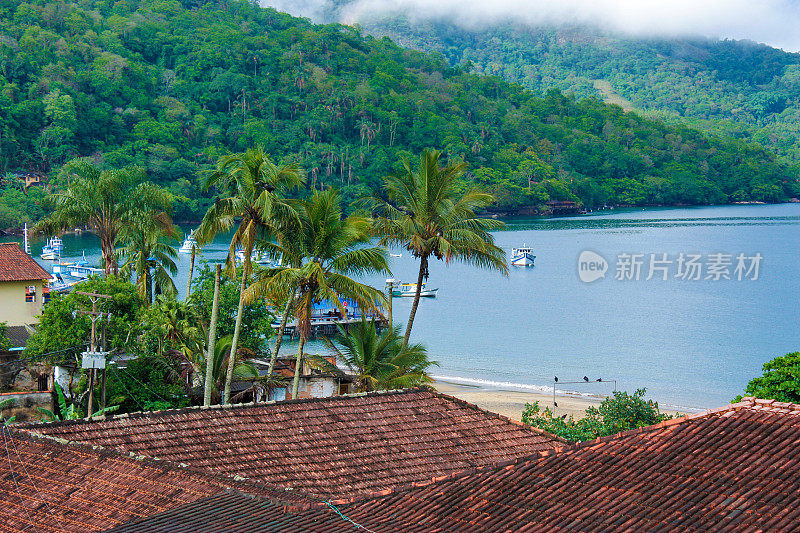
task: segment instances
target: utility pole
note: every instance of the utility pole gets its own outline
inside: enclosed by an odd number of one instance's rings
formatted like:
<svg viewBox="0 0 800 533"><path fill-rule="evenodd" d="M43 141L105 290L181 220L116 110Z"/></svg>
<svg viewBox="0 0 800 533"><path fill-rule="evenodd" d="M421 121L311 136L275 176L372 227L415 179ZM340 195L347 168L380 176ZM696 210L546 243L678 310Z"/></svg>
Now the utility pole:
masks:
<svg viewBox="0 0 800 533"><path fill-rule="evenodd" d="M108 295L76 291L77 294L89 297L92 302L92 311L78 310L77 313L88 315L91 321L91 327L90 348L89 352L83 352L82 357L82 368L89 369L89 396L87 412L87 416L91 416L93 411L94 395L95 371L98 368L105 369L105 359L107 352L97 350L97 321L105 317L110 321L111 313L99 311L99 306L103 300L110 300L112 297Z"/></svg>

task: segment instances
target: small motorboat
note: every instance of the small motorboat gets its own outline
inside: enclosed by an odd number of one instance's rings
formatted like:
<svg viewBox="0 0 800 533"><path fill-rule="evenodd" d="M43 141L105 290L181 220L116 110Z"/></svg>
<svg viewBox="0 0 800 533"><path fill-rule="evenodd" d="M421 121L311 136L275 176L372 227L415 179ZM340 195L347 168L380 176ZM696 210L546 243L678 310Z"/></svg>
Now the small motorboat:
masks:
<svg viewBox="0 0 800 533"><path fill-rule="evenodd" d="M190 254L194 250L199 253L200 247L197 242L193 235L193 231L190 231L190 233L185 239L179 249L179 253Z"/></svg>
<svg viewBox="0 0 800 533"><path fill-rule="evenodd" d="M392 257L397 258L401 258L402 256L402 254L389 253L391 254L388 254Z"/></svg>
<svg viewBox="0 0 800 533"><path fill-rule="evenodd" d="M515 266L534 266L535 255L533 255L533 250L524 244L523 247L512 249L511 260L511 264Z"/></svg>
<svg viewBox="0 0 800 533"><path fill-rule="evenodd" d="M51 237L43 248L40 257L45 260L58 260L60 257L63 250L63 242L60 238L56 237Z"/></svg>
<svg viewBox="0 0 800 533"><path fill-rule="evenodd" d="M402 283L393 286L391 293L393 297L414 297L417 289L417 283ZM428 289L423 281L420 293L420 297L436 297L439 289L438 288L432 289Z"/></svg>

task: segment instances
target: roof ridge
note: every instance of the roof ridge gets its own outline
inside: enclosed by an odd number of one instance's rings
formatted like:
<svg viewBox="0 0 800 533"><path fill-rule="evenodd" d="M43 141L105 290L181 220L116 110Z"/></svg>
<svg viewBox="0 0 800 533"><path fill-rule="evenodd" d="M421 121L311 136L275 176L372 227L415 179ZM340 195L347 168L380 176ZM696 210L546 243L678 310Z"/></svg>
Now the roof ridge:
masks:
<svg viewBox="0 0 800 533"><path fill-rule="evenodd" d="M507 469L551 455L560 454L567 454L585 448L634 434L653 432L671 426L686 423L700 418L707 417L724 412L751 407L757 404L784 404L773 400L761 400L745 396L741 402L732 403L725 406L662 421L656 424L628 430L586 441L572 443L560 437L551 435L565 444L551 449L540 450L528 455L512 459L500 461L478 467L471 467L427 480L393 486L373 493L356 495L348 498L331 499L330 503L337 505L345 505L364 500L375 499L410 490L464 477L471 476L483 471ZM520 425L527 425L507 418L501 415L487 411L465 401L434 390L436 394L475 408L483 412L492 414ZM787 404L799 412L800 404ZM543 430L539 430L543 433L552 435Z"/></svg>
<svg viewBox="0 0 800 533"><path fill-rule="evenodd" d="M317 499L301 491L288 487L259 482L254 482L249 478L236 474L217 473L206 469L200 469L190 464L163 459L153 456L148 456L101 445L95 445L45 434L18 430L12 426L10 430L17 434L16 437L29 440L38 439L55 443L60 445L73 447L89 451L98 452L103 455L136 461L158 469L186 472L214 481L225 486L226 490L237 490L256 498L270 500L285 505L301 503L281 500L277 494L273 497L269 492L283 493L296 495L307 500L317 500ZM266 496L247 492L246 489L254 490L263 492Z"/></svg>
<svg viewBox="0 0 800 533"><path fill-rule="evenodd" d="M325 397L302 398L281 400L273 400L264 402L231 404L219 404L208 406L188 406L179 408L149 411L140 411L118 414L108 414L71 420L39 421L16 425L17 429L33 432L37 427L57 427L120 419L162 416L209 410L243 409L275 405L281 405L301 403L309 403L328 402L340 399L356 399L366 397L396 395L425 391L428 387L413 387L415 388L385 390L355 393Z"/></svg>
<svg viewBox="0 0 800 533"><path fill-rule="evenodd" d="M731 403L725 406L704 410L697 413L687 414L680 417L672 418L650 425L631 429L585 441L580 441L573 444L577 447L583 447L606 443L611 440L635 434L647 433L657 431L666 427L683 424L687 422L725 412L751 407L754 405L754 398L750 397L744 397L741 402ZM796 407L800 410L800 406Z"/></svg>

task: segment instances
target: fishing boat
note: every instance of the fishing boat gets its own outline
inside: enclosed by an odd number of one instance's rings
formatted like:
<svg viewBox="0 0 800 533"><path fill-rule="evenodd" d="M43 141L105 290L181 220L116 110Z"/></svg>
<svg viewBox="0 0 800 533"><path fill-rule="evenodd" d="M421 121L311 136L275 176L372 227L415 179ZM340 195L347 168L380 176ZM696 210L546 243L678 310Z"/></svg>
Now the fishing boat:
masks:
<svg viewBox="0 0 800 533"><path fill-rule="evenodd" d="M535 255L533 255L533 250L524 244L523 247L512 249L511 260L511 264L515 266L534 266Z"/></svg>
<svg viewBox="0 0 800 533"><path fill-rule="evenodd" d="M194 250L199 253L200 247L193 235L193 231L188 235L185 239L179 249L179 253L190 254Z"/></svg>
<svg viewBox="0 0 800 533"><path fill-rule="evenodd" d="M58 260L60 257L63 250L63 242L60 238L56 237L51 237L43 248L40 257L45 260Z"/></svg>
<svg viewBox="0 0 800 533"><path fill-rule="evenodd" d="M69 283L68 277L79 281L94 275L104 275L104 270L98 268L90 267L85 257L85 251L83 258L76 262L59 262L53 265L52 270L53 275L62 278L65 282Z"/></svg>
<svg viewBox="0 0 800 533"><path fill-rule="evenodd" d="M401 283L392 287L392 291L391 293L393 297L414 297L417 289L417 283ZM432 289L428 289L423 281L420 293L420 297L436 297L439 289L438 288Z"/></svg>
<svg viewBox="0 0 800 533"><path fill-rule="evenodd" d="M391 254L389 254L391 257L400 258L402 257L402 254L389 253Z"/></svg>

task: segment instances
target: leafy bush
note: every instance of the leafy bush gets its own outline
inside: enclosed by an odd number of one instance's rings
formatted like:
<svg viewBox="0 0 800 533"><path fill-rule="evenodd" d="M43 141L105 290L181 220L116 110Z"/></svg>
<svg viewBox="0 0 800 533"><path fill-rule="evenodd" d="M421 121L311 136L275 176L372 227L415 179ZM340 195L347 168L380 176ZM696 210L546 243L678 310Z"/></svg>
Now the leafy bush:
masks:
<svg viewBox="0 0 800 533"><path fill-rule="evenodd" d="M765 375L752 379L748 384L744 394L764 399L773 399L784 402L800 403L800 352L794 352L777 357L762 366ZM734 401L740 400L742 396L738 396Z"/></svg>
<svg viewBox="0 0 800 533"><path fill-rule="evenodd" d="M576 420L572 417L556 417L548 407L541 411L538 401L531 404L527 403L522 415L522 422L539 428L573 442L585 441L631 429L651 425L670 418L672 416L661 413L656 402L644 399L645 389L638 389L631 395L623 391L615 391L612 397L606 398L598 408L588 407L584 418Z"/></svg>

